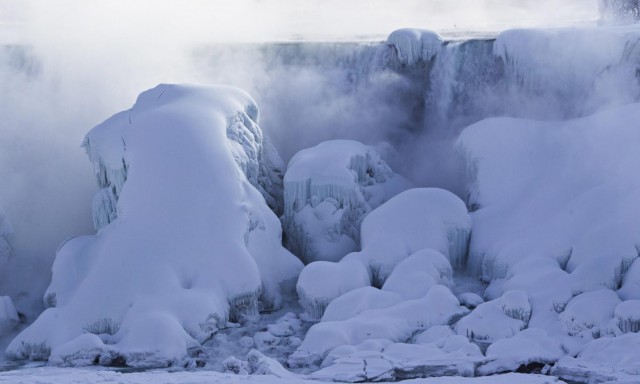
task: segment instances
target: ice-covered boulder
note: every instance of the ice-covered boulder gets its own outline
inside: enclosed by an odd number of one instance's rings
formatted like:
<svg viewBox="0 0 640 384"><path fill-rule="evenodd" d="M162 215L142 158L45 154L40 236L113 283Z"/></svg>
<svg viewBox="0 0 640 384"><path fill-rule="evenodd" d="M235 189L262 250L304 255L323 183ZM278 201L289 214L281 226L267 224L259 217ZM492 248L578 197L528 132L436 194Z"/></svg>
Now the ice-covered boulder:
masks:
<svg viewBox="0 0 640 384"><path fill-rule="evenodd" d="M50 353L61 361L83 361L90 354L98 364L115 357L129 365L148 366L173 364L187 356L187 351L233 321L256 315L260 306L267 308L277 307L285 296L293 294L296 278L302 267L301 262L281 246L281 228L278 218L269 208L261 192L270 190L268 165L260 164L264 143L257 123L258 109L249 96L241 90L229 87L203 87L180 85L160 85L141 94L132 109L116 114L89 132L84 142L102 187L98 200L108 192L115 198L115 212L105 204L98 204L97 221L102 226L97 235L73 238L61 246L54 263L52 281L46 293L47 310L9 345L6 353L17 358L46 358Z"/></svg>
<svg viewBox="0 0 640 384"><path fill-rule="evenodd" d="M402 65L413 66L420 62L428 64L443 46L443 38L433 31L407 28L408 29L400 29L393 32L388 36L386 43L396 48L398 59Z"/></svg>
<svg viewBox="0 0 640 384"><path fill-rule="evenodd" d="M448 288L440 285L431 288L425 296L419 299L403 301L397 304L382 308L364 310L354 316L344 320L330 321L323 321L311 327L302 344L290 358L289 363L294 366L314 364L319 364L332 349L347 345L355 346L368 340L388 340L395 343L402 343L410 339L412 335L433 326L450 324L468 312L465 308L460 306L458 301Z"/></svg>
<svg viewBox="0 0 640 384"><path fill-rule="evenodd" d="M564 380L576 382L603 383L607 382L636 383L640 372L640 361L636 352L640 349L640 334L634 333L612 338L601 338L590 342L575 356L566 356L559 360L551 370L551 374Z"/></svg>
<svg viewBox="0 0 640 384"><path fill-rule="evenodd" d="M565 355L561 345L557 339L552 337L544 330L537 328L530 328L518 333L512 337L499 340L489 346L486 352L486 361L479 367L477 372L482 375L489 375L504 372L515 372L519 367L534 364L553 364Z"/></svg>
<svg viewBox="0 0 640 384"><path fill-rule="evenodd" d="M455 331L460 335L465 336L471 340L483 345L488 345L498 340L514 336L519 332L527 328L531 314L531 306L525 293L521 291L508 291L502 297L479 305L467 316L461 319L455 326Z"/></svg>
<svg viewBox="0 0 640 384"><path fill-rule="evenodd" d="M329 303L322 317L321 321L339 321L348 319L357 315L367 310L378 309L383 309L398 304L403 300L401 296L394 292L384 291L374 287L366 286L367 287L358 288L340 296Z"/></svg>
<svg viewBox="0 0 640 384"><path fill-rule="evenodd" d="M618 294L622 300L629 300L640 299L640 257L633 262L622 281L622 287L618 290Z"/></svg>
<svg viewBox="0 0 640 384"><path fill-rule="evenodd" d="M621 301L615 293L608 289L602 289L581 294L571 300L564 311L560 314L560 318L567 333L572 336L577 336L590 339L600 337L603 330L614 316L614 311Z"/></svg>
<svg viewBox="0 0 640 384"><path fill-rule="evenodd" d="M635 333L640 332L640 300L631 300L620 303L615 309L614 314L618 328L624 333L629 333L633 332Z"/></svg>
<svg viewBox="0 0 640 384"><path fill-rule="evenodd" d="M323 315L328 305L335 299L348 292L358 288L366 287L371 285L370 277L365 266L356 260L344 260L338 263L334 263L323 261L314 262L306 266L302 271L299 277L297 285L297 290L300 302L306 313L310 319L320 319Z"/></svg>
<svg viewBox="0 0 640 384"><path fill-rule="evenodd" d="M430 249L436 250L445 256L453 268L461 268L465 265L471 226L471 222L465 205L459 198L450 192L435 188L424 188L405 191L381 206L366 217L362 225L362 255L366 256L371 269L375 285L382 286L397 265L408 257L419 251Z"/></svg>
<svg viewBox="0 0 640 384"><path fill-rule="evenodd" d="M318 262L307 265L300 276L297 287L302 305L313 318L320 318L328 303L351 290L370 285L381 287L385 286L387 278L398 268L392 281L383 289L398 293L406 299L422 297L435 284L452 285L452 266L461 267L465 261L471 228L470 218L463 202L453 194L439 188L409 189L392 198L365 217L362 226L362 251L349 254L338 263ZM408 258L405 266L399 265Z"/></svg>
<svg viewBox="0 0 640 384"><path fill-rule="evenodd" d="M284 180L284 214L282 218L287 247L307 264L314 261L338 261L347 254L359 250L361 222L368 213L395 195L411 187L410 183L401 176L394 173L375 149L357 142L345 140L337 140L324 142L314 147L300 151L290 160Z"/></svg>
<svg viewBox="0 0 640 384"><path fill-rule="evenodd" d="M453 282L453 274L451 266L448 259L438 251L431 249L423 249L413 254L398 264L383 285L382 290L396 293L405 299L416 299L425 295L433 286L438 285L452 286Z"/></svg>

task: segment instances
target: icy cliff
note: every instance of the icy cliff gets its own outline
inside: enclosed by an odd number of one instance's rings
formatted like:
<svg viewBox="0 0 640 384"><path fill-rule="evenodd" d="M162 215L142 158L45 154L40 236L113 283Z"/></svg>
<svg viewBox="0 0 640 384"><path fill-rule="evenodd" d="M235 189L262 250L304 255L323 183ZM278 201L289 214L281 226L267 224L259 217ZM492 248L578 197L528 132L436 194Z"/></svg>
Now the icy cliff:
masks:
<svg viewBox="0 0 640 384"><path fill-rule="evenodd" d="M360 241L360 225L368 213L398 193L411 187L410 183L401 176L394 173L375 149L353 141L339 140L324 142L312 148L301 151L290 160L284 180L284 214L282 218L287 247L307 264L314 261L338 261L347 254L358 250Z"/></svg>
<svg viewBox="0 0 640 384"><path fill-rule="evenodd" d="M44 299L50 307L9 345L7 354L20 358L45 359L50 355L54 364L124 364L138 366L172 365L188 357L187 351L197 351L200 344L232 321L242 321L257 315L259 308L278 308L284 297L291 296L302 263L281 246L281 224L266 204L278 184L276 155L265 141L257 124L259 110L247 94L235 88L161 85L141 94L132 109L115 115L88 132L84 144L95 167L101 189L94 200L96 219L101 228L97 235L73 238L60 247L53 268L53 277Z"/></svg>

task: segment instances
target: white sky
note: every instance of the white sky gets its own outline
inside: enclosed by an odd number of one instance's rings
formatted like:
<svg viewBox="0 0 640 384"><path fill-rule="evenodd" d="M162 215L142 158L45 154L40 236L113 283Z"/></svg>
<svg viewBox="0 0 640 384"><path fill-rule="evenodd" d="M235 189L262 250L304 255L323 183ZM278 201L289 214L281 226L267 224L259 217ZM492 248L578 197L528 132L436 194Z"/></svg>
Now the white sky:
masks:
<svg viewBox="0 0 640 384"><path fill-rule="evenodd" d="M460 30L469 31L498 30L513 27L573 25L597 19L597 0L180 0L0 0L0 34L19 34L26 39L46 39L67 41L100 39L118 41L248 41L287 40L299 38L324 39L370 37L383 38L396 28L409 27L431 29L441 32Z"/></svg>

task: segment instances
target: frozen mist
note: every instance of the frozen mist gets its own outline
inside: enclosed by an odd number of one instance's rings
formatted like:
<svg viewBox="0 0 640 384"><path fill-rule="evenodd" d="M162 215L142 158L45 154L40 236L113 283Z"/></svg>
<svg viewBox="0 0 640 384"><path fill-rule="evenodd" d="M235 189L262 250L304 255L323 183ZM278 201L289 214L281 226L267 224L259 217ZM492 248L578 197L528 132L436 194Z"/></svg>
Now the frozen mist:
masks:
<svg viewBox="0 0 640 384"><path fill-rule="evenodd" d="M640 341L640 239L637 165L640 140L640 31L636 0L579 1L481 0L462 9L456 2L399 0L392 8L382 0L290 4L286 0L244 1L216 7L190 2L176 7L167 2L112 3L113 10L77 3L75 25L87 38L59 33L54 26L72 19L57 6L70 3L4 0L0 5L0 89L6 97L0 107L0 343L3 348L1 382L281 382L337 381L346 382L412 381L430 383L631 383L640 381L636 352ZM359 8L360 24L341 17ZM90 22L100 8L103 24ZM197 11L185 29L185 15Z"/></svg>

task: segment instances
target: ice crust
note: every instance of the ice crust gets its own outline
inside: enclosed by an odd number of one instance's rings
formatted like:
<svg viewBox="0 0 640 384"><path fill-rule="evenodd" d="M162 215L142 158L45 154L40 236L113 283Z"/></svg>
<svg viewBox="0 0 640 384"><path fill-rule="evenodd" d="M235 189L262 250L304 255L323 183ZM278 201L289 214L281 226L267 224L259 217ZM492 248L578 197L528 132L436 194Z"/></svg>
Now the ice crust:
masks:
<svg viewBox="0 0 640 384"><path fill-rule="evenodd" d="M53 363L80 364L89 358L107 366L116 357L132 366L168 366L189 358L187 351L198 346L230 321L243 321L257 315L259 309L279 308L284 297L293 297L296 278L302 268L301 262L281 246L281 224L264 199L278 193L276 153L270 153L257 124L258 109L247 93L235 88L180 85L160 85L141 94L132 109L115 115L89 132L84 143L95 168L101 190L97 196L109 194L117 200L115 215L101 204L96 216L101 228L97 235L77 237L60 246L53 268L53 278L44 299L50 307L9 345L7 354L19 358L45 359L51 354Z"/></svg>
<svg viewBox="0 0 640 384"><path fill-rule="evenodd" d="M375 149L354 141L339 140L324 142L314 147L300 151L290 160L284 180L284 214L282 218L287 247L307 264L316 261L338 261L348 253L359 250L361 222L368 213L395 195L411 187L411 183L401 176L394 173Z"/></svg>

